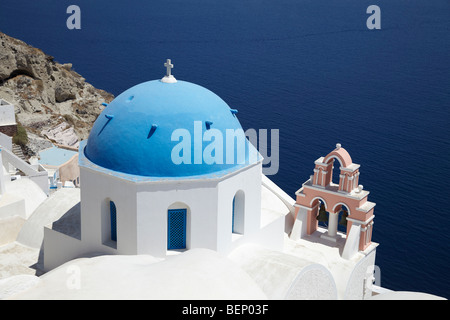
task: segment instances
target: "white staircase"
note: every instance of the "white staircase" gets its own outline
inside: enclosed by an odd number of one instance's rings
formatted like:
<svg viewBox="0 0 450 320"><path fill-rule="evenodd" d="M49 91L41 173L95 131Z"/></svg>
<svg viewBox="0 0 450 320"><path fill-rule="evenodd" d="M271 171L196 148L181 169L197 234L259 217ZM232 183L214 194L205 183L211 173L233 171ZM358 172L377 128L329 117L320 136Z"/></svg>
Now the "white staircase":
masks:
<svg viewBox="0 0 450 320"><path fill-rule="evenodd" d="M26 158L24 154L23 153L22 149L19 145L15 144L12 145L12 150L13 154L17 156L19 158L24 161L26 161Z"/></svg>
<svg viewBox="0 0 450 320"><path fill-rule="evenodd" d="M27 178L33 181L48 195L49 193L48 176L48 172L40 165L36 168L35 168L23 159L22 159L14 153L5 148L1 148L1 160L4 167L8 169L9 165L21 171L25 176Z"/></svg>

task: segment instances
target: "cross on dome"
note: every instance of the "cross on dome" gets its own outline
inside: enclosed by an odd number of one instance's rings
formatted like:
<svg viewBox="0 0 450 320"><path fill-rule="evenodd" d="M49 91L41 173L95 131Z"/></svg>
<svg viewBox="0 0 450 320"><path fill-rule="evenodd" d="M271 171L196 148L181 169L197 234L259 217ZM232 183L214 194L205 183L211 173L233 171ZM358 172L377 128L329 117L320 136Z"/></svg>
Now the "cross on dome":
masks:
<svg viewBox="0 0 450 320"><path fill-rule="evenodd" d="M166 68L166 74L161 80L162 82L167 83L176 83L177 81L173 75L171 73L171 69L175 66L171 63L171 59L167 59L166 63L164 63L164 65Z"/></svg>
<svg viewBox="0 0 450 320"><path fill-rule="evenodd" d="M163 65L167 68L167 72L166 76L170 77L171 75L171 69L175 66L171 63L171 59L167 59L167 62Z"/></svg>

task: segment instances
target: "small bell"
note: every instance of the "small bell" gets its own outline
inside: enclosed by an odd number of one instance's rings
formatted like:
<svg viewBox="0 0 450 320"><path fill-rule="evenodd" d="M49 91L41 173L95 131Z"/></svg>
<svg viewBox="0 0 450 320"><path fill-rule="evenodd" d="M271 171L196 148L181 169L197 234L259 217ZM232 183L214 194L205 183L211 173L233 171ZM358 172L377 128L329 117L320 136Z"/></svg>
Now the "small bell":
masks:
<svg viewBox="0 0 450 320"><path fill-rule="evenodd" d="M328 222L328 218L327 211L325 209L324 204L321 204L321 206L319 210L319 215L318 213L317 220L320 222L326 223Z"/></svg>
<svg viewBox="0 0 450 320"><path fill-rule="evenodd" d="M339 225L346 227L347 225L347 220L348 214L347 210L342 210L343 213L339 222Z"/></svg>

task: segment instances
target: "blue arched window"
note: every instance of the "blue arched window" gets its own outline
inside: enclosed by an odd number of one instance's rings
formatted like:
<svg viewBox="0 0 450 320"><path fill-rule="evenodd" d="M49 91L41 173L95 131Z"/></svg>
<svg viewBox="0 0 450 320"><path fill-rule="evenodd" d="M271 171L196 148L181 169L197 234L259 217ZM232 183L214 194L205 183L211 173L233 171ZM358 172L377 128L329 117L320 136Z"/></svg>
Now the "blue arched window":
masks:
<svg viewBox="0 0 450 320"><path fill-rule="evenodd" d="M115 203L112 201L110 201L110 211L111 235L111 240L113 241L117 241L117 212Z"/></svg>

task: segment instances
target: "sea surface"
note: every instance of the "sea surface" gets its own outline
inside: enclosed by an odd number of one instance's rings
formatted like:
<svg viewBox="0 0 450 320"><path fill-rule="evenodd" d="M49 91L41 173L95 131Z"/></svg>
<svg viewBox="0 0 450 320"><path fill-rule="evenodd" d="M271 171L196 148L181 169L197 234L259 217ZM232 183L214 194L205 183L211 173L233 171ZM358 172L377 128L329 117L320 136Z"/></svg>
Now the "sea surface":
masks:
<svg viewBox="0 0 450 320"><path fill-rule="evenodd" d="M244 129L280 129L279 172L270 178L292 196L312 174L315 160L327 154L339 143L351 154L354 163L361 164L360 183L370 192L369 201L376 202L373 241L380 243L375 263L380 267L381 286L394 290L426 292L450 298L450 208L450 0L194 0L122 1L0 0L0 31L38 47L61 63L72 63L74 69L93 85L116 95L138 83L161 78L165 72L163 64L167 58L172 58L174 77L204 86L222 97L231 107L239 110L238 116ZM70 30L66 27L67 7L74 4L81 8L81 30ZM381 30L369 30L365 23L370 16L366 11L371 4L381 8Z"/></svg>

